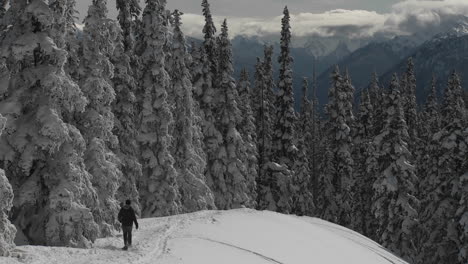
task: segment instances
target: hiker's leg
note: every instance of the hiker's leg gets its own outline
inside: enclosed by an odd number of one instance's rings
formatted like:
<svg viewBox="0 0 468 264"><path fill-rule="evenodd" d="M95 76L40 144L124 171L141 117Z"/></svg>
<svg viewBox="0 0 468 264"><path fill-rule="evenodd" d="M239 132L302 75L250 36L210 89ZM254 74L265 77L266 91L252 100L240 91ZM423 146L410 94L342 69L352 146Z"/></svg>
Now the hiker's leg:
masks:
<svg viewBox="0 0 468 264"><path fill-rule="evenodd" d="M128 230L128 237L127 242L128 240L128 245L132 245L132 226L130 226Z"/></svg>
<svg viewBox="0 0 468 264"><path fill-rule="evenodd" d="M124 244L126 247L127 243L127 233L125 229L123 227L123 236Z"/></svg>
<svg viewBox="0 0 468 264"><path fill-rule="evenodd" d="M128 227L124 226L123 228L122 226L123 231L124 245L127 246L129 242L129 238L128 240L129 235L128 231Z"/></svg>

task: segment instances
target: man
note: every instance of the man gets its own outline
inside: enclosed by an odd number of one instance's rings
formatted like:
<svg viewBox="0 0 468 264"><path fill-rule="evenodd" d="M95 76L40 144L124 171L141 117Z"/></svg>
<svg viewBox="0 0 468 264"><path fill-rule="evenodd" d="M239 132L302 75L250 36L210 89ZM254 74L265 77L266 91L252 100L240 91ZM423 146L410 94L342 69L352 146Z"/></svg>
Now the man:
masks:
<svg viewBox="0 0 468 264"><path fill-rule="evenodd" d="M125 204L120 210L118 217L119 222L121 222L122 226L124 242L124 247L121 249L126 250L128 250L128 247L132 245L132 231L133 223L135 223L135 226L137 230L138 228L138 224L135 213L132 207L131 206L131 202L130 200L126 200Z"/></svg>

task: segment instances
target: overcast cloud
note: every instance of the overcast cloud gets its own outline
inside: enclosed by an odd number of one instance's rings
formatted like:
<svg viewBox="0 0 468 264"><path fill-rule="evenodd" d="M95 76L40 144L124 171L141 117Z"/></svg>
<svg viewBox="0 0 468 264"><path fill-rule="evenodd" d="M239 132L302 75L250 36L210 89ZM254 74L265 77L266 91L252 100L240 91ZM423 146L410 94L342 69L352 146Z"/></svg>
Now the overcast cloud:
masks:
<svg viewBox="0 0 468 264"><path fill-rule="evenodd" d="M284 5L288 4L291 14L291 24L294 35L301 36L315 34L328 36L335 35L344 35L349 37L368 36L378 33L403 34L410 34L422 31L458 20L463 16L468 16L468 0L408 0L404 1L392 0L235 0L211 0L212 13L218 26L224 18L228 19L231 37L238 35L262 35L279 33L280 27L281 15ZM204 21L201 15L200 0L170 0L168 4L169 9L179 9L187 14L183 15L184 31L186 35L200 37ZM78 1L78 8L83 16L88 5L91 0ZM114 1L110 0L110 16L115 17Z"/></svg>

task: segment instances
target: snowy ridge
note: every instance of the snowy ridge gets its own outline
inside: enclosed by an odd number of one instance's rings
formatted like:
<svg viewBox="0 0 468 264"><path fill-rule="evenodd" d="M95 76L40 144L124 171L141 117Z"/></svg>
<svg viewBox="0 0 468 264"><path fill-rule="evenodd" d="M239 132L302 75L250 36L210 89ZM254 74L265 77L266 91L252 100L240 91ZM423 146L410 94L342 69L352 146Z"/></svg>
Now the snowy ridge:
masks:
<svg viewBox="0 0 468 264"><path fill-rule="evenodd" d="M452 28L445 32L435 35L432 39L427 42L429 43L437 43L443 41L447 39L454 38L462 37L468 35L468 19L464 20L462 20Z"/></svg>
<svg viewBox="0 0 468 264"><path fill-rule="evenodd" d="M23 252L22 259L17 260L4 258L0 258L0 263L53 264L57 263L80 264L84 263L101 264L136 263L140 264L155 263L162 264L189 263L218 264L279 263L292 264L296 263L347 264L406 264L374 242L349 229L314 218L285 215L267 211L257 211L245 209L227 211L206 211L170 217L141 220L140 229L134 232L134 246L127 252L119 250L123 243L120 236L98 239L92 249L80 249L33 246L18 247L16 252Z"/></svg>

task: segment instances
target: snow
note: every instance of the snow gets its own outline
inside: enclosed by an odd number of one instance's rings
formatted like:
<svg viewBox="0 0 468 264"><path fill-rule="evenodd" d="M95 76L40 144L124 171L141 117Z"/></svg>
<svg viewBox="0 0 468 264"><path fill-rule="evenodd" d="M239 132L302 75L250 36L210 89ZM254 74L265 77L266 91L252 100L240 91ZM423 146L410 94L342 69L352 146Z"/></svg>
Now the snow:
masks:
<svg viewBox="0 0 468 264"><path fill-rule="evenodd" d="M134 246L127 252L120 249L123 245L121 235L109 238L98 239L92 249L83 249L31 246L21 246L16 248L15 252L21 255L21 259L0 258L0 263L11 264L23 263L28 264L82 264L86 263L101 264L126 264L130 263L141 264L153 263L164 264L186 263L199 264L245 264L280 263L361 264L406 264L379 245L351 230L315 218L284 215L267 211L255 211L248 208L228 211L205 211L189 214L162 218L144 219L140 220L140 230L134 230Z"/></svg>

